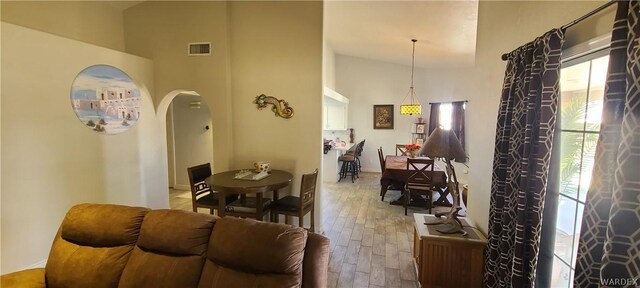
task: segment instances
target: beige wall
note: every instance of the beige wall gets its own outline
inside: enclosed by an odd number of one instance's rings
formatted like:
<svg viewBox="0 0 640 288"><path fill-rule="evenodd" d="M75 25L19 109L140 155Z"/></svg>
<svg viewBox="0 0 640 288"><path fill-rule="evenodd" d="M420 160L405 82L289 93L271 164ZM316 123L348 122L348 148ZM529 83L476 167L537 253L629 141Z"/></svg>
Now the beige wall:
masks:
<svg viewBox="0 0 640 288"><path fill-rule="evenodd" d="M321 168L322 145L321 141L322 95L322 2L230 2L229 10L231 81L231 89L233 97L233 119L235 155L234 167L239 168L250 167L254 161L270 161L272 168L294 172L293 193L299 193L301 175ZM256 96L262 93L286 100L295 111L295 117L288 119L274 116L270 109L258 110L252 102ZM321 217L316 217L316 226ZM316 189L321 189L321 182ZM316 199L317 206L320 201Z"/></svg>
<svg viewBox="0 0 640 288"><path fill-rule="evenodd" d="M123 19L121 11L113 6L109 2L99 1L1 1L1 15L2 21L84 42L120 51L124 51L124 38Z"/></svg>
<svg viewBox="0 0 640 288"><path fill-rule="evenodd" d="M155 67L155 102L157 106L169 92L182 89L194 91L201 95L211 110L213 140L212 152L214 156L212 164L214 171L226 171L233 165L232 123L231 122L232 109L229 88L229 69L227 19L227 2L176 2L148 1L124 11L126 52L152 59ZM191 42L212 42L212 56L187 57L187 45Z"/></svg>
<svg viewBox="0 0 640 288"><path fill-rule="evenodd" d="M160 185L157 157L159 151L154 143L159 142L157 122L148 87L153 87L153 64L149 60L2 22L2 32L1 79L2 110L1 117L1 167L1 226L2 274L24 268L46 258L53 238L66 211L73 205L84 202L111 203L157 207L168 207L166 185ZM90 130L78 120L70 104L70 86L78 73L86 67L97 64L112 65L126 72L140 86L143 98L141 117L135 126L123 133L114 135L101 135ZM47 49L42 49L45 42Z"/></svg>
<svg viewBox="0 0 640 288"><path fill-rule="evenodd" d="M168 180L169 188L175 188L176 179L175 158L174 142L173 115L173 108L170 104L166 113L166 134L167 156Z"/></svg>

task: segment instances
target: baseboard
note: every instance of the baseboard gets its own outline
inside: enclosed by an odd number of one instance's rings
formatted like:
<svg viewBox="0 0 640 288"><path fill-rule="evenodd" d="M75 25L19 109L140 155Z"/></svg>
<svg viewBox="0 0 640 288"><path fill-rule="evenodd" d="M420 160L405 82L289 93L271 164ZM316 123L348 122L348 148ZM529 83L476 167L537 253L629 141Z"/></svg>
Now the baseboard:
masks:
<svg viewBox="0 0 640 288"><path fill-rule="evenodd" d="M21 270L24 270L38 268L44 268L46 266L47 260L48 259L45 259L38 262L28 266Z"/></svg>
<svg viewBox="0 0 640 288"><path fill-rule="evenodd" d="M189 185L185 185L175 184L173 188L173 189L178 190L184 190L188 191L190 190L190 186Z"/></svg>

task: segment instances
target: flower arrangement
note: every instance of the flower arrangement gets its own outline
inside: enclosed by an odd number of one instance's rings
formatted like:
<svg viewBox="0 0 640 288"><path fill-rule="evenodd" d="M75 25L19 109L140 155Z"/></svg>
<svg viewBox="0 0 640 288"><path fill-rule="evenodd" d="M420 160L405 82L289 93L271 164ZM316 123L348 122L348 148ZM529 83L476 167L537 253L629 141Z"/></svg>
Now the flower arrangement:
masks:
<svg viewBox="0 0 640 288"><path fill-rule="evenodd" d="M416 152L421 149L421 146L417 144L410 144L406 146L406 150L410 152Z"/></svg>
<svg viewBox="0 0 640 288"><path fill-rule="evenodd" d="M409 152L409 153L411 157L415 157L417 153L421 148L421 146L417 144L410 144L406 146L406 151Z"/></svg>

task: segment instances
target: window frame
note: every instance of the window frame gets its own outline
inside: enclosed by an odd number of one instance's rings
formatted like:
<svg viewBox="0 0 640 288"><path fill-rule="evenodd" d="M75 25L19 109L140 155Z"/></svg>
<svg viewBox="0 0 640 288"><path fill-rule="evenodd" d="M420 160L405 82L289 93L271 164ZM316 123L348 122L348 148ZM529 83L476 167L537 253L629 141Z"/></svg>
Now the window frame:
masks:
<svg viewBox="0 0 640 288"><path fill-rule="evenodd" d="M556 223L559 218L560 201L564 198L571 203L571 207L573 207L573 220L574 233L571 244L576 246L575 237L580 237L580 232L576 230L578 224L581 224L584 214L579 218L579 212L582 207L582 213L584 213L584 206L586 201L580 199L583 173L582 168L585 158L585 146L587 135L600 135L600 130L589 129L586 118L581 129L563 129L561 125L557 126L558 131L556 136L561 138L556 142L562 146L562 137L563 133L580 133L582 137L580 151L579 165L578 178L578 182L575 196L568 194L561 189L561 180L557 181L555 204L554 219L548 219L547 223L553 222L553 235L545 235L552 238L551 245L551 259L544 259L547 261L551 260L551 263L545 263L552 268L548 270L552 273L556 271L553 266L555 261L559 261L565 267L569 268L570 277L568 287L573 287L573 279L575 276L575 263L577 247L572 246L570 255L566 256L568 262L556 253L555 246L557 242L555 236L557 229ZM589 61L589 77L586 89L585 110L588 111L590 99L592 95L593 60L609 55L610 47L606 46L562 60L560 70L584 63ZM560 165L561 157L557 157L558 165L557 174L561 173ZM560 108L557 116L561 119L562 111ZM551 285L553 274L548 276ZM589 189L585 189L585 193ZM542 238L541 241L546 241ZM561 93L559 97L562 97Z"/></svg>

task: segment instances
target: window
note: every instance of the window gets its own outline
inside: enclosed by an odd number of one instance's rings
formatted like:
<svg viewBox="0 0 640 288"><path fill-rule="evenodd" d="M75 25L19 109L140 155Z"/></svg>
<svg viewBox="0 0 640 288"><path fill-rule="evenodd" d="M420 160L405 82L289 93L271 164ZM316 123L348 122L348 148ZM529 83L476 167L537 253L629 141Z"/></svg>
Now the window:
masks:
<svg viewBox="0 0 640 288"><path fill-rule="evenodd" d="M557 215L555 221L555 235L553 267L551 278L551 287L573 287L573 279L584 206L587 192L590 184L594 160L596 145L599 135L608 62L608 56L602 56L606 51L597 52L571 61L564 62L560 77L560 133L559 194Z"/></svg>
<svg viewBox="0 0 640 288"><path fill-rule="evenodd" d="M439 107L439 121L440 127L441 127L445 130L451 130L452 122L452 107L451 103L442 103Z"/></svg>
<svg viewBox="0 0 640 288"><path fill-rule="evenodd" d="M465 145L465 119L466 101L455 101L457 102L435 103L431 103L428 136L438 127L440 127L445 130L452 130L458 138L464 149Z"/></svg>

